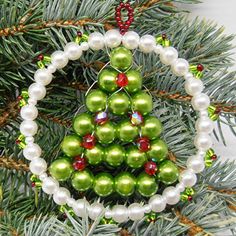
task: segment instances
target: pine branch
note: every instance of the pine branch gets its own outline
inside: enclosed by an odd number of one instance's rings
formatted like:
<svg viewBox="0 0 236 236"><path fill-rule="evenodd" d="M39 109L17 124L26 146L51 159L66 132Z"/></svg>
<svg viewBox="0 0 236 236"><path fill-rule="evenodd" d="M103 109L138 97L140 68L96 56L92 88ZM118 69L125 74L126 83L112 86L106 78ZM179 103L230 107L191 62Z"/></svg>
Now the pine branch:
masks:
<svg viewBox="0 0 236 236"><path fill-rule="evenodd" d="M20 171L24 171L28 172L29 170L29 166L21 160L18 159L16 160L12 158L4 156L0 157L0 167L13 170Z"/></svg>

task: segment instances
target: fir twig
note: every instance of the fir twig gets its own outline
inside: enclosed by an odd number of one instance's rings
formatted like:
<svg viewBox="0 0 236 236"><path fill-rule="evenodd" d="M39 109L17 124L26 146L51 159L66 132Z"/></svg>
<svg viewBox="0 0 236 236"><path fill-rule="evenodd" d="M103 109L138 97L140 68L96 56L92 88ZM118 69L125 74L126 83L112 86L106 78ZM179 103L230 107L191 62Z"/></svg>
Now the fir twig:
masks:
<svg viewBox="0 0 236 236"><path fill-rule="evenodd" d="M28 173L29 169L29 166L21 160L16 160L12 158L4 156L0 157L0 167L1 167L13 170L22 171L27 171Z"/></svg>

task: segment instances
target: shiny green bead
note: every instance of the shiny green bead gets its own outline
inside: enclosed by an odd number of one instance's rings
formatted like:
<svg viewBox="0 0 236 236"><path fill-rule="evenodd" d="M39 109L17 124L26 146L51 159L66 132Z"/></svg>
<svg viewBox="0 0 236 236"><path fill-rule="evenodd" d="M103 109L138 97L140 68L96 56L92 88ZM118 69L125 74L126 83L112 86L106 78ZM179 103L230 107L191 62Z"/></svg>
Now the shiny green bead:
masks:
<svg viewBox="0 0 236 236"><path fill-rule="evenodd" d="M99 74L98 79L98 83L99 87L105 91L110 92L110 93L116 91L118 87L116 83L116 78L118 74L119 73L115 70L111 68L105 68L107 69L103 69Z"/></svg>
<svg viewBox="0 0 236 236"><path fill-rule="evenodd" d="M114 124L112 122L108 122L104 124L96 127L95 133L99 142L103 144L108 144L113 142L115 138L116 134L116 130Z"/></svg>
<svg viewBox="0 0 236 236"><path fill-rule="evenodd" d="M89 93L86 97L86 105L89 111L93 112L97 112L105 110L107 101L107 95L103 92L100 90L96 90L89 92Z"/></svg>
<svg viewBox="0 0 236 236"><path fill-rule="evenodd" d="M119 145L115 144L112 145L107 147L105 153L104 157L104 161L105 161L110 165L114 167L120 166L124 160L125 158L125 151L123 147Z"/></svg>
<svg viewBox="0 0 236 236"><path fill-rule="evenodd" d="M122 196L127 197L133 194L135 190L136 182L136 180L134 176L128 172L122 172L116 176L115 179L115 191Z"/></svg>
<svg viewBox="0 0 236 236"><path fill-rule="evenodd" d="M149 175L143 172L137 178L137 190L142 196L149 197L153 195L157 192L158 188L158 184L156 182L155 177Z"/></svg>
<svg viewBox="0 0 236 236"><path fill-rule="evenodd" d="M132 65L133 57L131 51L123 47L119 47L115 49L111 52L110 59L111 65L116 68L123 71L127 69Z"/></svg>
<svg viewBox="0 0 236 236"><path fill-rule="evenodd" d="M74 173L72 176L71 181L72 181L72 185L76 190L81 191L85 191L93 187L94 177L92 173L88 170L82 170L84 171L79 171Z"/></svg>
<svg viewBox="0 0 236 236"><path fill-rule="evenodd" d="M148 157L153 160L159 163L160 162L164 160L165 159L166 159L168 152L168 148L166 144L163 140L159 139L152 141L151 144L151 148L147 153Z"/></svg>
<svg viewBox="0 0 236 236"><path fill-rule="evenodd" d="M97 144L96 145L94 148L90 149L86 149L85 151L85 155L87 160L89 164L93 165L97 165L97 164L101 163L104 157L104 149L101 145Z"/></svg>
<svg viewBox="0 0 236 236"><path fill-rule="evenodd" d="M128 84L129 85L125 86L125 89L130 93L134 93L140 90L141 90L142 86L142 77L139 71L135 70L129 70L126 74L126 75L128 78Z"/></svg>
<svg viewBox="0 0 236 236"><path fill-rule="evenodd" d="M139 132L138 133L138 128L137 126L133 126L131 122L128 120L124 120L126 121L122 121L117 127L117 136L121 141L126 142L131 142L135 140L138 136Z"/></svg>
<svg viewBox="0 0 236 236"><path fill-rule="evenodd" d="M141 152L138 148L134 147L130 147L126 152L126 162L129 167L136 169L142 167L147 160L147 157L145 152Z"/></svg>
<svg viewBox="0 0 236 236"><path fill-rule="evenodd" d="M162 126L161 122L157 118L153 116L148 116L150 117L146 117L143 126L141 128L141 133L143 137L147 137L151 140L156 139L161 134L162 130Z"/></svg>
<svg viewBox="0 0 236 236"><path fill-rule="evenodd" d="M119 92L112 95L108 100L108 106L111 112L116 115L123 115L127 113L130 107L130 100L128 96L124 93L123 92Z"/></svg>
<svg viewBox="0 0 236 236"><path fill-rule="evenodd" d="M96 176L95 177L94 183L94 187L93 187L96 194L102 197L104 197L110 195L114 190L114 182L113 178L110 174L106 173L101 173Z"/></svg>
<svg viewBox="0 0 236 236"><path fill-rule="evenodd" d="M73 123L73 128L75 132L79 135L83 137L83 136L87 134L91 134L94 130L94 126L93 119L91 115L86 113L82 113L74 118Z"/></svg>
<svg viewBox="0 0 236 236"><path fill-rule="evenodd" d="M66 155L70 157L74 157L80 155L82 153L83 149L81 146L81 138L79 136L75 135L69 135L64 138L61 145L62 150Z"/></svg>
<svg viewBox="0 0 236 236"><path fill-rule="evenodd" d="M153 107L152 97L148 94L144 92L137 92L132 98L132 109L139 112L143 115L146 115L152 111Z"/></svg>
<svg viewBox="0 0 236 236"><path fill-rule="evenodd" d="M168 185L172 184L178 180L179 175L179 171L177 166L172 162L168 160L164 160L159 166L159 172L158 177L160 181L167 185Z"/></svg>
<svg viewBox="0 0 236 236"><path fill-rule="evenodd" d="M73 168L71 163L69 159L68 161L68 158L61 158L59 159L58 159L53 162L52 163L49 168L50 175L54 178L59 181L65 181L70 178L71 175L73 171Z"/></svg>

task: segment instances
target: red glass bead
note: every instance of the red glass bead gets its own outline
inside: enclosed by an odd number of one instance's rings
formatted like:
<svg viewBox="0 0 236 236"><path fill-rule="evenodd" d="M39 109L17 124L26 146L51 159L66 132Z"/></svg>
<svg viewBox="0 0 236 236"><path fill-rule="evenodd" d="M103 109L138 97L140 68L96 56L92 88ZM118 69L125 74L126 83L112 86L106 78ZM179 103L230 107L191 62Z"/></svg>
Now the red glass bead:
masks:
<svg viewBox="0 0 236 236"><path fill-rule="evenodd" d="M188 196L188 201L192 201L193 200L192 196Z"/></svg>
<svg viewBox="0 0 236 236"><path fill-rule="evenodd" d="M167 38L167 36L164 32L162 35L162 38L163 40Z"/></svg>
<svg viewBox="0 0 236 236"><path fill-rule="evenodd" d="M120 7L124 7L125 5L125 3L121 2L120 3Z"/></svg>
<svg viewBox="0 0 236 236"><path fill-rule="evenodd" d="M145 172L149 175L155 175L157 171L157 166L155 162L151 161L147 162L146 162L144 166Z"/></svg>
<svg viewBox="0 0 236 236"><path fill-rule="evenodd" d="M142 137L137 140L137 145L140 151L144 152L148 152L146 151L150 150L151 144L150 146L150 141L149 139L145 137Z"/></svg>
<svg viewBox="0 0 236 236"><path fill-rule="evenodd" d="M217 154L216 156L215 154L211 156L212 161L213 160L216 160L217 158Z"/></svg>
<svg viewBox="0 0 236 236"><path fill-rule="evenodd" d="M198 64L197 66L197 70L200 72L202 72L204 70L204 66L202 64Z"/></svg>
<svg viewBox="0 0 236 236"><path fill-rule="evenodd" d="M82 146L87 149L91 149L95 146L96 142L96 140L94 136L90 134L88 134L83 137L83 141Z"/></svg>
<svg viewBox="0 0 236 236"><path fill-rule="evenodd" d="M117 6L115 10L116 12L121 11L121 7L119 6Z"/></svg>
<svg viewBox="0 0 236 236"><path fill-rule="evenodd" d="M100 125L105 124L108 120L108 116L106 112L98 112L95 117L95 123L99 124Z"/></svg>
<svg viewBox="0 0 236 236"><path fill-rule="evenodd" d="M131 12L129 12L128 15L129 18L134 16L135 15Z"/></svg>
<svg viewBox="0 0 236 236"><path fill-rule="evenodd" d="M82 37L82 35L83 35L81 31L78 31L77 34L78 37Z"/></svg>
<svg viewBox="0 0 236 236"><path fill-rule="evenodd" d="M116 22L121 21L121 17L120 16L116 16L116 21L118 21Z"/></svg>
<svg viewBox="0 0 236 236"><path fill-rule="evenodd" d="M73 163L73 167L76 171L77 170L81 171L84 170L87 164L85 158L83 158L79 156L77 158L76 156Z"/></svg>
<svg viewBox="0 0 236 236"><path fill-rule="evenodd" d="M21 141L17 139L16 141L15 141L18 146L21 142Z"/></svg>
<svg viewBox="0 0 236 236"><path fill-rule="evenodd" d="M116 84L120 87L124 87L128 85L128 78L125 73L119 73L117 76L116 80Z"/></svg>
<svg viewBox="0 0 236 236"><path fill-rule="evenodd" d="M129 8L130 7L130 3L126 3L125 6L125 8Z"/></svg>
<svg viewBox="0 0 236 236"><path fill-rule="evenodd" d="M41 55L38 55L38 60L41 61L44 59L44 55L43 54L39 54Z"/></svg>
<svg viewBox="0 0 236 236"><path fill-rule="evenodd" d="M131 23L128 19L125 23L125 24L130 26Z"/></svg>
<svg viewBox="0 0 236 236"><path fill-rule="evenodd" d="M32 182L31 185L33 188L36 186L35 182Z"/></svg>
<svg viewBox="0 0 236 236"><path fill-rule="evenodd" d="M22 96L18 96L17 99L19 102L23 97Z"/></svg>

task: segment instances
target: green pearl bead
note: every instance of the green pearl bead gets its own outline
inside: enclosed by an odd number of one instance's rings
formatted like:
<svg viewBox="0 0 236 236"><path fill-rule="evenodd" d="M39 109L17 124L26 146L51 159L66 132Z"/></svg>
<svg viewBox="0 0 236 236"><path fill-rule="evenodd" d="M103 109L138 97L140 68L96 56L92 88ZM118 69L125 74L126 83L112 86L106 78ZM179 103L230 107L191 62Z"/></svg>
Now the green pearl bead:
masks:
<svg viewBox="0 0 236 236"><path fill-rule="evenodd" d="M137 137L139 133L138 132L138 128L137 126L133 126L131 122L128 120L124 121L122 121L117 127L117 135L120 140L124 142L130 142L134 141Z"/></svg>
<svg viewBox="0 0 236 236"><path fill-rule="evenodd" d="M89 111L94 112L98 112L104 110L105 110L107 101L107 95L103 92L100 90L93 90L95 91L91 91L86 97L86 105Z"/></svg>
<svg viewBox="0 0 236 236"><path fill-rule="evenodd" d="M160 139L156 140L155 140L151 142L151 148L147 153L147 154L150 159L154 159L156 162L160 162L164 160L164 158L165 160L168 153L168 148L165 142Z"/></svg>
<svg viewBox="0 0 236 236"><path fill-rule="evenodd" d="M108 144L113 142L115 138L116 134L116 132L114 124L112 122L108 122L104 124L96 127L96 131L95 132L99 142L103 144Z"/></svg>
<svg viewBox="0 0 236 236"><path fill-rule="evenodd" d="M49 171L52 177L59 181L65 181L70 178L71 175L73 171L73 168L71 162L67 159L69 158L61 158L56 160L50 165L49 170Z"/></svg>
<svg viewBox="0 0 236 236"><path fill-rule="evenodd" d="M111 52L110 59L111 65L116 68L121 70L125 70L129 68L132 64L132 62L133 60L131 51L123 47L119 47L115 49Z"/></svg>
<svg viewBox="0 0 236 236"><path fill-rule="evenodd" d="M76 133L81 136L92 133L94 129L94 125L92 116L91 115L86 113L82 113L74 118L73 123L73 128Z"/></svg>
<svg viewBox="0 0 236 236"><path fill-rule="evenodd" d="M115 144L112 145L107 147L105 153L104 157L104 161L105 161L110 165L114 167L120 166L124 160L125 158L125 151L123 147L119 145Z"/></svg>
<svg viewBox="0 0 236 236"><path fill-rule="evenodd" d="M111 112L116 115L123 115L127 113L130 107L130 100L128 96L124 93L123 92L119 92L112 95L108 100L108 106Z"/></svg>
<svg viewBox="0 0 236 236"><path fill-rule="evenodd" d="M98 84L100 88L106 91L111 93L112 92L116 91L118 87L116 83L116 78L118 74L118 72L116 70L109 68L105 69L103 69L100 73L98 77Z"/></svg>
<svg viewBox="0 0 236 236"><path fill-rule="evenodd" d="M126 162L129 167L136 169L142 167L147 160L147 158L146 153L142 152L135 147L131 147L127 150L126 155Z"/></svg>
<svg viewBox="0 0 236 236"><path fill-rule="evenodd" d="M153 195L157 192L158 188L158 185L155 180L155 177L149 175L143 172L137 178L137 190L142 196L149 197Z"/></svg>
<svg viewBox="0 0 236 236"><path fill-rule="evenodd" d="M157 118L153 116L148 116L150 117L145 118L144 124L141 128L141 132L142 136L147 137L151 140L156 139L161 134L162 130L162 126L161 122Z"/></svg>
<svg viewBox="0 0 236 236"><path fill-rule="evenodd" d="M135 190L136 182L136 181L135 177L131 174L127 172L122 172L116 176L115 179L115 191L122 196L127 197L133 194Z"/></svg>
<svg viewBox="0 0 236 236"><path fill-rule="evenodd" d="M82 153L83 149L81 146L81 138L76 135L69 135L64 138L61 145L62 150L66 155L70 157L74 157L80 155Z"/></svg>
<svg viewBox="0 0 236 236"><path fill-rule="evenodd" d="M141 114L146 115L152 111L153 107L152 97L148 94L144 92L137 92L132 98L132 109L135 111L139 111Z"/></svg>
<svg viewBox="0 0 236 236"><path fill-rule="evenodd" d="M110 174L106 173L101 173L96 176L95 175L94 186L94 190L99 196L104 197L110 195L114 190L114 182L113 178Z"/></svg>
<svg viewBox="0 0 236 236"><path fill-rule="evenodd" d="M94 176L93 175L90 171L86 170L82 170L84 171L79 171L74 173L71 179L72 179L72 185L76 190L81 191L85 191L91 188L92 188L94 180Z"/></svg>
<svg viewBox="0 0 236 236"><path fill-rule="evenodd" d="M97 144L96 145L94 148L90 149L86 149L85 153L86 159L87 159L89 164L93 165L97 165L97 164L101 163L104 157L104 149L101 145Z"/></svg>
<svg viewBox="0 0 236 236"><path fill-rule="evenodd" d="M178 180L179 175L179 171L177 166L172 162L168 160L164 160L159 166L159 174L158 176L160 181L167 185L168 185L172 184Z"/></svg>
<svg viewBox="0 0 236 236"><path fill-rule="evenodd" d="M130 93L134 93L140 90L141 90L142 86L142 78L140 72L139 72L135 70L129 70L126 74L126 75L128 78L128 85L124 88Z"/></svg>

